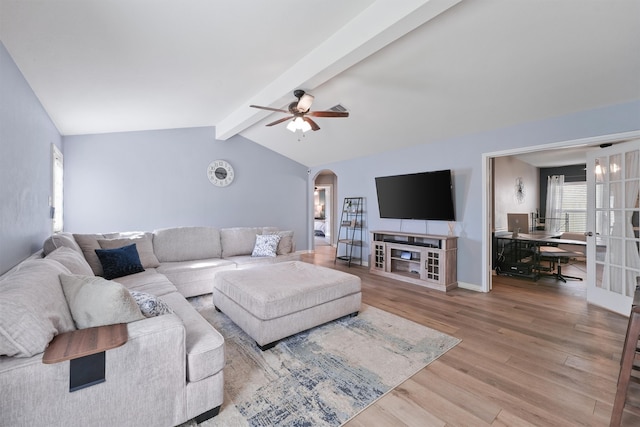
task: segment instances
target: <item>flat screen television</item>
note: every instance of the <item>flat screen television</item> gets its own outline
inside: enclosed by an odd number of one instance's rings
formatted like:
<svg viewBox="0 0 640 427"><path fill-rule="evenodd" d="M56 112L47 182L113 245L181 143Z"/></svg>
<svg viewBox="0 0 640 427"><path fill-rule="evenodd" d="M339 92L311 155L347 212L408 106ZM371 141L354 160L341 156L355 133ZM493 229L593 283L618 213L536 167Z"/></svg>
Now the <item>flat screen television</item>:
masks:
<svg viewBox="0 0 640 427"><path fill-rule="evenodd" d="M375 178L380 218L455 221L452 177L450 169L426 172L382 177Z"/></svg>

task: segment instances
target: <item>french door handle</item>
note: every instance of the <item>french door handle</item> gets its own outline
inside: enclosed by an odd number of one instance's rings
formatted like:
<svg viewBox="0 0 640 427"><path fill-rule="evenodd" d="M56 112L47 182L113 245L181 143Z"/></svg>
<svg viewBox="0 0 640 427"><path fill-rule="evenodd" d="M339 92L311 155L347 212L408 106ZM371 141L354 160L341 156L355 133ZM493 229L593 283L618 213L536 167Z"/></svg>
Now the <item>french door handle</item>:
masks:
<svg viewBox="0 0 640 427"><path fill-rule="evenodd" d="M589 231L588 231L583 234L587 237L589 237L593 236L593 232Z"/></svg>

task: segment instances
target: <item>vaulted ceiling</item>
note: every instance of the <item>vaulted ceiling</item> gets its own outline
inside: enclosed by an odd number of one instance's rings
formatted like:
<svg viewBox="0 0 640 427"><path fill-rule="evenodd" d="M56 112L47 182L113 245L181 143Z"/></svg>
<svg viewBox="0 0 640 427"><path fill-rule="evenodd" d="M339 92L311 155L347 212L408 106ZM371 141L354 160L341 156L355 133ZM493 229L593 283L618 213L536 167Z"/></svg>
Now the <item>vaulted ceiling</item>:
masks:
<svg viewBox="0 0 640 427"><path fill-rule="evenodd" d="M62 135L206 126L216 126L216 138L232 144L237 133L309 167L549 117L640 99L640 0L520 0L402 0L301 1L297 0L246 1L194 0L172 1L144 0L0 0L0 38ZM320 131L293 134L282 124L270 128L263 125L284 116L249 108L250 103L286 109L298 87L316 96L311 110L328 109L339 103L350 111L350 118L319 118Z"/></svg>

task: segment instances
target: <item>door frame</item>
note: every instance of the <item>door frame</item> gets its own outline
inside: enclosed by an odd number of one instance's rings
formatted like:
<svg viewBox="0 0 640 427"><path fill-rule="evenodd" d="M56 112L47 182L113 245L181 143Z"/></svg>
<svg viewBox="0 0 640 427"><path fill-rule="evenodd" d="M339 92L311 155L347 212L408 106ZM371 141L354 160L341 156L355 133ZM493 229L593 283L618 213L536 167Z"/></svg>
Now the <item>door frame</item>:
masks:
<svg viewBox="0 0 640 427"><path fill-rule="evenodd" d="M640 138L640 131L627 132L569 140L558 142L526 147L514 148L505 150L483 153L482 158L482 232L483 239L482 262L482 275L481 292L489 292L492 287L492 229L491 225L492 221L492 212L493 174L491 161L494 158L562 148L568 148L580 146L596 146L607 143L620 142L631 139Z"/></svg>
<svg viewBox="0 0 640 427"><path fill-rule="evenodd" d="M328 201L328 206L325 206L325 220L329 229L329 238L328 242L330 246L334 246L335 234L333 230L335 221L335 213L336 211L333 200L334 198L334 194L333 184L315 184L313 188L323 189L326 191L325 196ZM315 241L315 235L314 237L314 243ZM315 214L314 219L315 222ZM314 197L315 200L315 194Z"/></svg>

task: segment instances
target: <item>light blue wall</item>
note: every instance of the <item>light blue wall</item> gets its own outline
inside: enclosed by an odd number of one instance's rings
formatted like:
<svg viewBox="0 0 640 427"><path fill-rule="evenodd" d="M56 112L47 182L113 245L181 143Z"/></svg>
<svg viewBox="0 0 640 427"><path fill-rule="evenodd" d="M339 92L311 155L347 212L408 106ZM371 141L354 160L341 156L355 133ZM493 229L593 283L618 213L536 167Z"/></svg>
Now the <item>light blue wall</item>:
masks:
<svg viewBox="0 0 640 427"><path fill-rule="evenodd" d="M367 205L367 230L382 229L448 234L448 224L443 222L383 220L378 217L374 180L376 176L449 168L453 170L457 220L454 233L459 236L458 275L460 281L480 286L482 266L482 153L637 130L640 130L640 101L617 105L452 139L349 161L322 165L307 172L307 168L238 136L226 141L215 141L213 127L66 137L63 145L61 137L4 47L0 42L0 145L3 149L0 166L0 274L40 248L51 229L48 201L51 191L51 142L63 148L65 163L65 230L77 232L91 232L161 228L179 225L211 225L215 226L270 225L295 230L298 249L310 248L313 177L321 170L328 169L337 173L337 197L365 196ZM216 188L208 182L205 172L208 162L220 158L231 162L237 173L236 181L228 188Z"/></svg>
<svg viewBox="0 0 640 427"><path fill-rule="evenodd" d="M0 274L4 272L41 248L43 241L51 232L51 223L49 207L49 198L52 189L51 176L51 143L55 144L61 149L61 139L57 130L12 59L3 44L0 41L0 146L2 150L0 157Z"/></svg>
<svg viewBox="0 0 640 427"><path fill-rule="evenodd" d="M307 227L309 215L306 203L308 174L306 167L239 136L223 141L215 140L215 127L194 128L88 135L64 137L65 179L65 230L79 233L133 230L149 230L177 226L204 225L219 227L244 226L276 226L282 229L291 229L295 232L297 249L307 249ZM209 182L206 172L208 164L215 159L227 160L233 167L236 177L232 184L224 188L216 187Z"/></svg>
<svg viewBox="0 0 640 427"><path fill-rule="evenodd" d="M329 169L337 175L337 196L340 201L345 197L362 196L366 198L366 224L368 230L381 230L402 231L445 235L449 233L448 223L440 221L394 220L379 218L374 177L452 168L454 177L456 220L454 234L458 236L458 280L472 285L481 286L483 238L482 231L482 154L515 148L535 146L585 138L640 130L640 100L634 102L597 109L456 138L343 162L331 163L312 168L310 176L315 176L320 170ZM363 258L367 260L370 251L368 234ZM417 190L414 197L421 197Z"/></svg>

